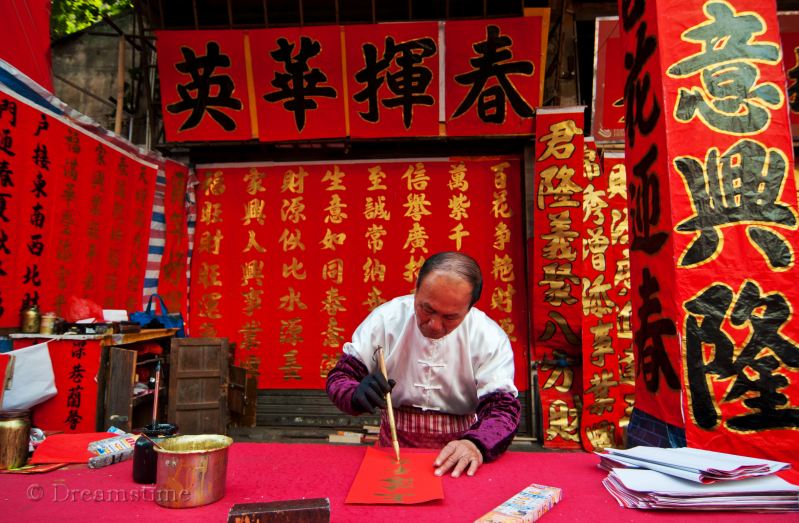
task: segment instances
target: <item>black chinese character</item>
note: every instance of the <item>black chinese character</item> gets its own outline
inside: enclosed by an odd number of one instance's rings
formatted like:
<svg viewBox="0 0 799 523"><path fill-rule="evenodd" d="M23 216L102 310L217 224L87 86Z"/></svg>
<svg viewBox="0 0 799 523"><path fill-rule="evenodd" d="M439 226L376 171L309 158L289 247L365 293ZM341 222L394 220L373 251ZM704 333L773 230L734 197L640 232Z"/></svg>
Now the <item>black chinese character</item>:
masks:
<svg viewBox="0 0 799 523"><path fill-rule="evenodd" d="M41 172L39 172L33 181L33 189L31 191L37 199L48 196L44 189L48 185Z"/></svg>
<svg viewBox="0 0 799 523"><path fill-rule="evenodd" d="M67 407L78 408L81 406L81 392L84 388L79 384L74 387L69 388L68 392L67 401Z"/></svg>
<svg viewBox="0 0 799 523"><path fill-rule="evenodd" d="M625 124L628 143L630 147L634 146L637 133L647 136L654 130L661 113L660 104L657 97L651 90L651 78L649 72L643 73L644 67L657 50L657 41L655 37L646 34L647 30L647 23L641 23L636 32L636 44L634 54L626 52L624 58L624 65L628 72L624 90L626 107L625 108ZM648 115L645 115L645 106L651 97L651 108Z"/></svg>
<svg viewBox="0 0 799 523"><path fill-rule="evenodd" d="M86 369L82 366L83 365L79 363L74 366L67 377L75 383L79 383L83 380Z"/></svg>
<svg viewBox="0 0 799 523"><path fill-rule="evenodd" d="M69 424L71 430L75 430L78 424L82 421L83 417L79 414L77 409L70 409L67 417L64 421Z"/></svg>
<svg viewBox="0 0 799 523"><path fill-rule="evenodd" d="M23 284L31 284L37 287L41 286L41 282L39 270L37 264L32 264L34 265L26 267L26 271L23 277Z"/></svg>
<svg viewBox="0 0 799 523"><path fill-rule="evenodd" d="M11 176L13 172L9 167L9 163L6 161L0 161L0 187L15 187Z"/></svg>
<svg viewBox="0 0 799 523"><path fill-rule="evenodd" d="M105 165L105 156L106 152L105 148L102 144L98 144L95 149L95 150L97 157L97 165Z"/></svg>
<svg viewBox="0 0 799 523"><path fill-rule="evenodd" d="M4 99L0 104L0 119L2 119L5 112L7 111L10 116L10 124L12 127L16 127L17 106L16 102Z"/></svg>
<svg viewBox="0 0 799 523"><path fill-rule="evenodd" d="M34 134L35 137L39 136L41 132L45 131L49 129L49 123L46 115L41 113L40 117L40 121L38 123L37 128Z"/></svg>
<svg viewBox="0 0 799 523"><path fill-rule="evenodd" d="M659 181L655 173L650 172L658 156L658 150L656 145L652 144L646 154L633 168L633 177L627 186L630 199L630 223L632 239L630 249L644 252L651 255L658 252L669 236L664 231L652 233L651 228L660 225L660 204Z"/></svg>
<svg viewBox="0 0 799 523"><path fill-rule="evenodd" d="M78 359L81 359L85 354L86 341L77 341L73 343L73 349L72 347L71 357Z"/></svg>
<svg viewBox="0 0 799 523"><path fill-rule="evenodd" d="M625 32L629 32L641 18L643 15L645 10L646 4L645 0L622 0L620 8L621 19L623 24L623 28ZM631 3L633 4L631 8Z"/></svg>
<svg viewBox="0 0 799 523"><path fill-rule="evenodd" d="M762 226L768 223L790 228L796 225L796 217L790 207L777 202L782 192L787 167L785 157L779 149L765 147L762 143L742 138L720 157L718 149L714 147L708 150L704 165L692 157L684 156L675 158L675 167L684 179L691 196L695 215L677 225L678 232L700 233L680 259L680 266L695 265L714 258L719 248L721 226L740 223L750 224L747 231L750 241L757 245L772 268L786 268L793 264L793 251L782 237Z"/></svg>
<svg viewBox="0 0 799 523"><path fill-rule="evenodd" d="M742 347L736 347L733 338L723 330L723 324L734 297L732 289L722 284L710 285L695 298L685 303L686 315L686 361L691 410L698 427L711 430L719 425L719 404L740 401L750 411L722 421L729 429L748 432L758 430L799 428L799 409L791 405L789 396L781 392L792 384L779 369L783 367L799 368L799 346L792 340L782 335L780 331L792 315L791 307L783 294L776 292L764 295L756 282L746 281L740 291L729 318L730 324L738 330L748 326L751 331ZM717 400L711 382L728 381L732 378L732 384L725 386L725 396Z"/></svg>
<svg viewBox="0 0 799 523"><path fill-rule="evenodd" d="M7 234L4 229L0 229L0 252L7 254L11 253L7 245L9 238Z"/></svg>
<svg viewBox="0 0 799 523"><path fill-rule="evenodd" d="M0 139L0 151L4 152L10 156L15 156L15 153L11 150L13 146L13 138L11 135L10 130L6 129L2 129L2 136Z"/></svg>
<svg viewBox="0 0 799 523"><path fill-rule="evenodd" d="M20 312L31 307L35 305L38 306L40 297L39 299L38 291L34 291L33 294L26 292L21 302Z"/></svg>
<svg viewBox="0 0 799 523"><path fill-rule="evenodd" d="M373 123L379 121L378 90L387 81L388 88L396 97L383 99L382 103L386 108L403 107L403 126L407 129L412 125L413 105L434 105L435 99L426 93L434 74L430 69L421 65L425 58L435 55L437 48L435 41L431 38L424 38L397 43L390 36L385 38L385 47L382 59L377 59L377 48L372 44L362 45L365 66L355 74L356 81L366 86L352 97L357 102L368 101L368 111L359 113L365 120ZM384 74L394 60L400 68L398 72Z"/></svg>
<svg viewBox="0 0 799 523"><path fill-rule="evenodd" d="M7 207L7 199L13 198L10 193L0 193L0 220L6 222L10 221L8 217L5 214Z"/></svg>
<svg viewBox="0 0 799 523"><path fill-rule="evenodd" d="M327 76L318 68L311 68L308 64L309 59L319 55L321 51L321 46L319 42L303 36L300 40L300 48L296 56L291 56L296 46L283 37L277 40L278 49L269 52L273 59L284 64L285 73L277 72L270 84L279 90L262 95L267 102L278 102L284 100L283 105L285 109L294 113L294 117L297 128L301 131L304 127L306 120L306 111L319 108L313 97L324 97L335 98L337 94L333 87L321 85L327 81Z"/></svg>
<svg viewBox="0 0 799 523"><path fill-rule="evenodd" d="M44 170L49 170L50 162L47 147L47 145L37 144L34 153L33 157L34 164L38 166Z"/></svg>
<svg viewBox="0 0 799 523"><path fill-rule="evenodd" d="M213 73L217 67L230 67L231 63L229 56L220 53L219 43L209 41L206 45L206 55L199 57L195 55L194 50L188 47L180 47L185 60L174 67L180 72L191 75L191 82L176 86L181 101L168 105L166 110L174 115L186 111L191 111L190 115L180 127L180 131L194 128L198 126L206 112L226 131L233 131L236 127L235 121L217 107L241 110L243 106L241 101L233 97L234 83L229 75Z"/></svg>
<svg viewBox="0 0 799 523"><path fill-rule="evenodd" d="M30 217L30 224L39 229L44 228L45 218L43 211L43 206L37 202L32 209L32 213Z"/></svg>
<svg viewBox="0 0 799 523"><path fill-rule="evenodd" d="M701 44L703 50L673 65L666 71L670 76L678 78L688 77L701 72L702 87L695 87L690 90L681 87L678 94L675 116L677 120L687 122L697 114L705 124L718 131L739 135L761 132L770 122L770 111L781 106L783 94L773 82L756 84L760 73L755 63L778 64L780 57L779 45L772 43L753 42L755 36L763 33L765 29L762 18L754 14L737 14L728 4L720 2L709 2L703 8L712 21L705 21L683 33L684 40Z"/></svg>
<svg viewBox="0 0 799 523"><path fill-rule="evenodd" d="M513 56L510 46L514 43L509 36L501 35L498 27L490 24L486 29L486 40L473 44L473 49L479 56L469 60L474 69L468 72L455 76L455 81L462 85L471 85L471 89L451 117L455 118L463 114L477 102L477 112L480 119L488 123L501 123L505 122L506 98L516 114L523 118L531 118L534 111L519 93L507 76L511 74L532 75L534 71L534 65L528 61L510 61ZM498 84L484 88L490 78L495 78Z"/></svg>
<svg viewBox="0 0 799 523"><path fill-rule="evenodd" d="M663 337L676 335L676 326L672 320L662 315L662 306L658 296L659 292L659 284L648 268L644 268L642 274L642 282L638 289L641 300L641 305L637 311L640 319L640 324L638 329L634 334L635 345L638 349L637 372L643 379L648 391L655 394L659 390L661 372L665 379L666 385L673 390L680 390L680 380L676 373L667 353L663 341Z"/></svg>
<svg viewBox="0 0 799 523"><path fill-rule="evenodd" d="M44 249L44 244L42 241L42 234L35 234L30 236L31 238L27 245L28 251L33 255L37 256L41 256Z"/></svg>

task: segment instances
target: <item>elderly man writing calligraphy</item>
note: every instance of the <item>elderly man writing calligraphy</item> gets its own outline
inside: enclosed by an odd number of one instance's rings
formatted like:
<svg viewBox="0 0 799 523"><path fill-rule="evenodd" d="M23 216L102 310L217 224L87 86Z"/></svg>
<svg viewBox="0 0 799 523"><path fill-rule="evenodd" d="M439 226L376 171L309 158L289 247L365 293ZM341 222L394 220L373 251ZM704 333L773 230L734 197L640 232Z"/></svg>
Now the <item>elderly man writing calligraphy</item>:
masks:
<svg viewBox="0 0 799 523"><path fill-rule="evenodd" d="M473 475L482 463L494 460L506 450L517 430L521 410L513 380L514 374L513 355L508 337L499 325L472 305L480 298L482 278L478 264L469 256L455 252L445 252L431 256L420 269L415 294L396 298L376 308L355 331L351 341L345 344L342 357L327 378L327 394L341 411L354 415L386 408L385 395L390 392L395 411L397 434L400 445L408 447L442 448L434 463L437 476L451 471L452 476ZM380 445L392 446L386 412L381 410ZM384 348L388 380L384 378L374 357L376 347Z"/></svg>

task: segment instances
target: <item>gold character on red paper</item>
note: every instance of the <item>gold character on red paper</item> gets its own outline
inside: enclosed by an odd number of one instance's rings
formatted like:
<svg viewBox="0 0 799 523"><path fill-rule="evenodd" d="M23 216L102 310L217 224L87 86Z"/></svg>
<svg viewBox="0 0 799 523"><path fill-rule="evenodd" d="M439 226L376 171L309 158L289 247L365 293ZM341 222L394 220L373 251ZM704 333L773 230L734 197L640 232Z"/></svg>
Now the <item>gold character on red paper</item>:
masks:
<svg viewBox="0 0 799 523"><path fill-rule="evenodd" d="M614 311L615 303L609 298L608 293L611 289L611 285L604 282L604 274L600 274L592 281L588 278L583 278L583 295L582 302L583 314L586 316L590 314L600 318Z"/></svg>
<svg viewBox="0 0 799 523"><path fill-rule="evenodd" d="M613 209L611 212L612 221L611 222L611 242L614 246L618 244L625 245L629 245L628 211L625 207L624 209Z"/></svg>
<svg viewBox="0 0 799 523"><path fill-rule="evenodd" d="M455 220L462 220L469 217L468 210L471 206L471 202L465 194L460 193L456 195L452 195L449 200L448 207L450 210L449 217Z"/></svg>
<svg viewBox="0 0 799 523"><path fill-rule="evenodd" d="M363 270L363 282L377 282L375 281L384 282L385 280L386 266L377 259L368 257L362 268Z"/></svg>
<svg viewBox="0 0 799 523"><path fill-rule="evenodd" d="M262 289L251 288L242 294L244 301L242 312L247 316L251 316L262 307L262 296L264 292Z"/></svg>
<svg viewBox="0 0 799 523"><path fill-rule="evenodd" d="M577 299L571 295L572 285L580 286L580 279L574 275L571 262L560 264L556 262L543 267L543 274L542 278L538 283L539 286L548 286L549 288L545 290L545 301L550 304L556 307L560 306L564 304L571 305L577 302Z"/></svg>
<svg viewBox="0 0 799 523"><path fill-rule="evenodd" d="M242 219L243 225L247 226L251 224L252 220L256 220L258 224L263 225L264 223L264 211L266 203L263 199L254 198L245 204L244 215Z"/></svg>
<svg viewBox="0 0 799 523"><path fill-rule="evenodd" d="M339 258L326 261L322 268L322 280L330 280L337 284L341 284L343 282L344 272L344 261Z"/></svg>
<svg viewBox="0 0 799 523"><path fill-rule="evenodd" d="M332 353L334 354L323 353L321 358L320 367L320 378L326 379L329 373L335 366L340 358L340 354Z"/></svg>
<svg viewBox="0 0 799 523"><path fill-rule="evenodd" d="M265 176L265 173L259 171L253 167L249 171L244 177L245 187L246 192L251 195L256 195L257 193L266 191L266 188L263 186L262 182Z"/></svg>
<svg viewBox="0 0 799 523"><path fill-rule="evenodd" d="M424 193L412 193L407 196L407 203L402 204L407 210L403 216L408 217L417 222L420 221L422 217L432 213L426 208L431 205L431 202L427 200Z"/></svg>
<svg viewBox="0 0 799 523"><path fill-rule="evenodd" d="M339 294L338 288L332 287L326 291L322 304L321 310L325 312L330 316L334 316L340 312L348 310L344 307L343 302L346 301L346 297Z"/></svg>
<svg viewBox="0 0 799 523"><path fill-rule="evenodd" d="M327 170L322 178L322 182L329 182L328 187L324 190L329 191L342 191L347 189L342 183L343 178L347 175L342 171L340 170L338 166L334 166L333 170Z"/></svg>
<svg viewBox="0 0 799 523"><path fill-rule="evenodd" d="M549 407L549 425L546 431L546 440L552 440L559 437L567 441L579 442L579 437L578 429L579 417L578 412L576 408L568 406L564 400L554 400Z"/></svg>
<svg viewBox="0 0 799 523"><path fill-rule="evenodd" d="M502 318L497 322L506 334L511 342L517 342L517 337L513 334L515 330L515 326L513 322L510 318Z"/></svg>
<svg viewBox="0 0 799 523"><path fill-rule="evenodd" d="M201 212L200 221L205 224L210 225L210 224L222 222L222 211L221 204L209 202L204 202Z"/></svg>
<svg viewBox="0 0 799 523"><path fill-rule="evenodd" d="M609 175L608 186L608 199L619 197L627 201L627 191L626 168L623 163L618 163L612 167Z"/></svg>
<svg viewBox="0 0 799 523"><path fill-rule="evenodd" d="M552 166L545 169L540 173L540 181L538 186L537 199L538 210L545 210L546 206L544 199L551 196L553 200L548 207L579 207L580 203L572 197L582 192L582 188L573 181L574 170L566 165L561 166Z"/></svg>
<svg viewBox="0 0 799 523"><path fill-rule="evenodd" d="M589 406L589 411L595 415L600 415L612 412L615 404L616 398L610 397L610 388L618 385L618 381L613 379L613 374L604 368L600 373L594 373L590 379L591 386L585 392L594 395L593 400Z"/></svg>
<svg viewBox="0 0 799 523"><path fill-rule="evenodd" d="M336 245L344 245L346 238L346 233L334 233L328 228L323 239L319 242L323 250L336 250Z"/></svg>
<svg viewBox="0 0 799 523"><path fill-rule="evenodd" d="M368 195L365 199L365 206L363 214L364 217L369 220L382 219L386 221L390 221L390 212L386 210L386 203L385 196L380 195L376 199Z"/></svg>
<svg viewBox="0 0 799 523"><path fill-rule="evenodd" d="M382 166L378 165L368 169L369 174L368 177L370 182L370 186L366 189L369 191L382 190L386 190L387 186L383 184L383 180L388 176L382 171Z"/></svg>
<svg viewBox="0 0 799 523"><path fill-rule="evenodd" d="M411 254L415 253L417 249L421 250L423 253L427 253L426 242L429 238L424 227L417 222L415 222L409 231L405 242L402 249L407 249L410 245L410 250Z"/></svg>
<svg viewBox="0 0 799 523"><path fill-rule="evenodd" d="M497 192L494 192L491 213L496 218L508 218L512 216L512 212L507 201L508 194L507 190L501 190Z"/></svg>
<svg viewBox="0 0 799 523"><path fill-rule="evenodd" d="M279 330L279 342L282 344L287 344L296 345L303 342L304 340L302 336L303 327L301 323L301 318L292 318L279 321L281 324Z"/></svg>
<svg viewBox="0 0 799 523"><path fill-rule="evenodd" d="M287 278L292 277L298 280L303 280L307 278L307 274L304 270L303 263L299 261L294 257L292 257L291 264L282 264L282 274L283 278Z"/></svg>
<svg viewBox="0 0 799 523"><path fill-rule="evenodd" d="M296 194L304 194L304 180L309 174L301 167L296 171L289 169L284 174L280 193L289 192Z"/></svg>
<svg viewBox="0 0 799 523"><path fill-rule="evenodd" d="M494 172L494 187L498 189L507 189L508 186L507 181L507 175L504 170L511 166L509 162L502 162L491 167L492 172Z"/></svg>
<svg viewBox="0 0 799 523"><path fill-rule="evenodd" d="M505 289L498 287L494 288L491 298L491 309L498 310L508 313L512 312L513 306L513 296L516 292L512 284L508 284Z"/></svg>
<svg viewBox="0 0 799 523"><path fill-rule="evenodd" d="M221 313L219 311L219 307L222 294L217 292L213 292L202 295L199 302L198 316L211 319L218 319L222 317Z"/></svg>
<svg viewBox="0 0 799 523"><path fill-rule="evenodd" d="M302 195L288 200L284 199L282 202L281 213L281 220L285 222L289 221L296 224L307 219L304 213L305 206Z"/></svg>
<svg viewBox="0 0 799 523"><path fill-rule="evenodd" d="M600 321L598 323L588 328L593 336L591 359L591 363L600 368L605 366L605 356L615 354L615 350L613 346L613 341L610 335L613 324Z"/></svg>
<svg viewBox="0 0 799 523"><path fill-rule="evenodd" d="M412 255L411 255L407 264L404 266L405 270L403 273L403 277L406 281L410 282L414 282L418 275L419 271L424 263L425 259L423 256L419 256L418 260Z"/></svg>
<svg viewBox="0 0 799 523"><path fill-rule="evenodd" d="M328 325L326 329L323 333L324 337L322 344L323 346L332 347L340 347L344 340L343 333L344 329L338 325L338 320L332 316L328 320Z"/></svg>
<svg viewBox="0 0 799 523"><path fill-rule="evenodd" d="M382 237L387 236L387 232L382 225L374 224L370 225L365 234L367 241L367 246L373 254L383 250L384 244Z"/></svg>
<svg viewBox="0 0 799 523"><path fill-rule="evenodd" d="M415 190L420 191L424 191L426 188L430 178L426 174L426 170L423 163L419 162L414 165L410 165L400 179L407 181L407 189L410 191Z"/></svg>
<svg viewBox="0 0 799 523"><path fill-rule="evenodd" d="M511 240L511 232L509 228L505 222L500 222L495 226L493 247L497 250L504 250L506 246Z"/></svg>
<svg viewBox="0 0 799 523"><path fill-rule="evenodd" d="M261 342L260 335L263 330L261 322L257 320L250 320L241 327L238 332L240 333L241 337L240 348L246 351L249 351L260 346Z"/></svg>
<svg viewBox="0 0 799 523"><path fill-rule="evenodd" d="M615 437L615 429L614 425L606 420L603 420L586 428L586 435L595 451L602 451L607 448L616 448Z"/></svg>
<svg viewBox="0 0 799 523"><path fill-rule="evenodd" d="M324 210L328 212L324 219L324 223L329 223L340 224L349 216L344 212L348 205L342 202L342 200L339 194L332 195L328 206Z"/></svg>
<svg viewBox="0 0 799 523"><path fill-rule="evenodd" d="M611 241L605 236L603 228L600 226L595 228L586 228L586 237L583 244L583 260L590 256L593 269L600 272L605 272L606 264L605 254Z"/></svg>
<svg viewBox="0 0 799 523"><path fill-rule="evenodd" d="M449 171L450 177L448 184L448 188L453 191L458 190L465 193L469 188L469 184L466 179L467 169L464 163L461 162L455 165L452 165Z"/></svg>
<svg viewBox="0 0 799 523"><path fill-rule="evenodd" d="M242 281L241 285L244 286L254 279L259 286L263 285L264 273L263 275L264 262L259 260L252 260L241 264L242 276Z"/></svg>
<svg viewBox="0 0 799 523"><path fill-rule="evenodd" d="M595 189L594 185L589 183L583 191L583 221L587 222L592 218L595 225L599 226L605 223L605 215L604 211L608 206L605 191Z"/></svg>
<svg viewBox="0 0 799 523"><path fill-rule="evenodd" d="M199 278L199 282L204 288L208 288L210 286L221 286L222 282L219 276L219 264L209 264L205 262L202 262L200 267Z"/></svg>
<svg viewBox="0 0 799 523"><path fill-rule="evenodd" d="M596 150L587 146L584 149L584 157L583 166L585 178L590 181L600 176L601 174L599 163L597 161L597 154Z"/></svg>
<svg viewBox="0 0 799 523"><path fill-rule="evenodd" d="M575 147L572 143L575 135L583 135L583 130L579 128L574 120L570 119L554 123L549 128L550 132L539 138L539 142L546 144L546 147L542 154L537 159L539 162L551 157L563 160L568 159L573 155Z"/></svg>
<svg viewBox="0 0 799 523"><path fill-rule="evenodd" d="M513 264L513 260L506 254L501 257L495 254L492 263L492 274L494 278L499 281L506 282L514 281L515 277Z"/></svg>
<svg viewBox="0 0 799 523"><path fill-rule="evenodd" d="M206 196L212 195L217 196L224 194L225 190L224 175L220 169L219 171L207 172L202 182L202 187L201 189Z"/></svg>
<svg viewBox="0 0 799 523"><path fill-rule="evenodd" d="M220 230L218 228L212 237L210 231L206 231L201 234L198 247L199 252L207 252L215 255L220 253L221 242L224 237Z"/></svg>
<svg viewBox="0 0 799 523"><path fill-rule="evenodd" d="M292 349L283 354L285 362L283 366L279 367L283 374L284 381L293 380L302 380L299 372L302 368L297 361L297 356L298 352L296 349Z"/></svg>
<svg viewBox="0 0 799 523"><path fill-rule="evenodd" d="M258 252L263 253L267 250L261 246L257 241L255 231L249 229L248 234L248 241L247 245L242 252L246 253L253 249Z"/></svg>
<svg viewBox="0 0 799 523"><path fill-rule="evenodd" d="M291 286L287 288L289 293L281 297L280 296L278 309L284 309L282 310L292 311L296 309L303 310L307 309L307 306L301 300L301 293L294 290Z"/></svg>
<svg viewBox="0 0 799 523"><path fill-rule="evenodd" d="M295 228L293 232L291 232L287 229L285 227L278 240L282 245L283 252L286 252L298 249L305 250L305 247L301 240L301 231Z"/></svg>
<svg viewBox="0 0 799 523"><path fill-rule="evenodd" d="M469 236L472 234L467 230L466 230L462 223L458 223L456 226L451 229L451 233L448 238L455 241L456 246L455 250L460 251L462 246L462 239L467 236Z"/></svg>
<svg viewBox="0 0 799 523"><path fill-rule="evenodd" d="M382 295L382 291L376 287L372 286L372 287L368 294L366 300L362 304L366 306L369 311L371 311L383 303L387 301Z"/></svg>

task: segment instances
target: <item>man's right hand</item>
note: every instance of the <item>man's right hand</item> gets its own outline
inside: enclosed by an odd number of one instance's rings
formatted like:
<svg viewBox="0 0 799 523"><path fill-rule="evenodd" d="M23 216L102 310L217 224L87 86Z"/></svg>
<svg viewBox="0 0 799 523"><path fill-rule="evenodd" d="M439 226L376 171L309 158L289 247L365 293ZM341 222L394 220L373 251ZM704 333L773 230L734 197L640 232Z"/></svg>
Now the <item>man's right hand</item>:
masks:
<svg viewBox="0 0 799 523"><path fill-rule="evenodd" d="M386 380L381 372L377 371L363 378L357 388L352 398L352 405L355 410L374 414L377 408L385 409L387 406L384 396L392 390L396 382L393 380Z"/></svg>

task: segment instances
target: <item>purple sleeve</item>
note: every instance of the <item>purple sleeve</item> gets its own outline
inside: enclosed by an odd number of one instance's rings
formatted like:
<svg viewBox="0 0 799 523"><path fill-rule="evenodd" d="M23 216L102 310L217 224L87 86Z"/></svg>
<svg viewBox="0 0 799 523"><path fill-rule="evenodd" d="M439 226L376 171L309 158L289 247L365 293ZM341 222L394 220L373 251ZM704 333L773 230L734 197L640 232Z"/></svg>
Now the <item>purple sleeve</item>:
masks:
<svg viewBox="0 0 799 523"><path fill-rule="evenodd" d="M335 367L329 372L326 383L326 391L328 396L338 409L350 415L358 415L364 412L354 410L352 406L352 398L357 387L362 379L368 375L368 368L357 358L343 353Z"/></svg>
<svg viewBox="0 0 799 523"><path fill-rule="evenodd" d="M521 405L518 399L512 394L505 392L494 392L480 398L477 408L477 421L461 438L471 440L479 448L483 455L485 462L495 461L509 446L517 430L521 413Z"/></svg>

